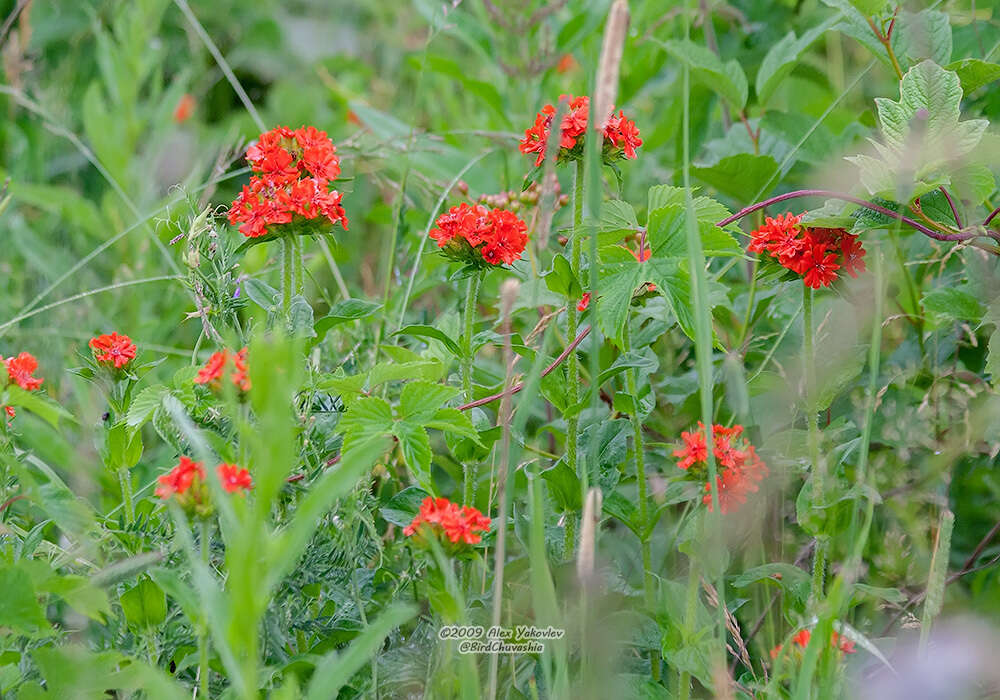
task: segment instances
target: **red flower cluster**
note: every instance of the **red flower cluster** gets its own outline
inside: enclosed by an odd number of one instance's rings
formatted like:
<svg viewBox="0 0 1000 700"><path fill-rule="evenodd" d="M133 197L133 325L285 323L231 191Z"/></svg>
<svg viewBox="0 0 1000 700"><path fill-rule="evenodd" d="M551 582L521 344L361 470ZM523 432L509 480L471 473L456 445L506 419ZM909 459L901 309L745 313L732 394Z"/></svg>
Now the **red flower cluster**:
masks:
<svg viewBox="0 0 1000 700"><path fill-rule="evenodd" d="M26 391L32 391L38 389L45 380L32 376L39 366L35 357L26 352L22 352L18 356L5 359L0 357L6 368L8 376L8 383L16 384Z"/></svg>
<svg viewBox="0 0 1000 700"><path fill-rule="evenodd" d="M135 358L137 349L135 345L127 335L122 335L115 332L96 336L89 341L89 346L94 352L95 359L98 363L113 365L115 369L120 369L128 364Z"/></svg>
<svg viewBox="0 0 1000 700"><path fill-rule="evenodd" d="M498 266L502 264L510 264L520 259L528 240L526 224L513 212L503 209L489 209L484 206L463 203L452 208L437 219L435 228L429 234L448 257L468 264Z"/></svg>
<svg viewBox="0 0 1000 700"><path fill-rule="evenodd" d="M801 216L789 212L776 218L766 217L764 225L752 232L748 250L756 253L767 252L784 267L802 276L805 284L815 289L821 286L829 286L838 276L837 270L842 269L854 278L865 269L864 257L866 253L857 236L847 233L845 229L813 228L800 226Z"/></svg>
<svg viewBox="0 0 1000 700"><path fill-rule="evenodd" d="M194 380L196 384L208 385L217 392L221 387L221 383L231 360L233 364L233 368L229 376L230 381L242 392L248 392L251 387L247 359L248 349L245 347L238 352L234 353L228 350L224 350L214 353L200 370Z"/></svg>
<svg viewBox="0 0 1000 700"><path fill-rule="evenodd" d="M855 653L855 645L853 641L833 631L831 638L831 646L838 649L843 653ZM811 638L811 630L807 628L803 628L794 636L792 641L801 649L806 649ZM771 658L776 659L782 649L782 645L779 644L770 651Z"/></svg>
<svg viewBox="0 0 1000 700"><path fill-rule="evenodd" d="M642 145L638 130L634 122L624 117L623 110L616 115L612 107L612 114L601 127L604 137L603 150L602 154L605 161L610 162L624 157L630 159L636 158L636 149ZM582 158L582 137L586 131L589 114L589 97L583 96L577 97L562 95L569 99L569 111L564 115L560 127L560 148L558 156L559 162ZM535 164L540 166L544 159L550 129L557 109L549 103L537 114L534 125L525 131L525 135L520 144L520 152L527 154L538 153Z"/></svg>
<svg viewBox="0 0 1000 700"><path fill-rule="evenodd" d="M158 478L159 485L155 491L155 496L165 500L175 496L182 506L206 518L212 511L203 463L194 461L185 456L181 456L178 463L172 470ZM248 471L233 464L221 463L216 468L223 489L228 493L251 490L253 483Z"/></svg>
<svg viewBox="0 0 1000 700"><path fill-rule="evenodd" d="M249 238L267 235L269 226L316 219L322 217L332 224L340 223L346 231L348 222L341 201L342 195L335 190L329 189L329 183L341 173L335 147L325 133L310 126L292 130L286 127L279 127L260 135L256 144L247 149L246 158L255 173L230 208L229 219L231 224L241 223L239 231Z"/></svg>
<svg viewBox="0 0 1000 700"><path fill-rule="evenodd" d="M746 501L748 494L758 491L758 484L769 472L767 467L757 454L754 447L743 436L743 426L737 425L730 428L717 424L712 426L713 452L722 473L716 479L720 508L723 514L731 512ZM708 447L704 424L699 422L697 432L683 431L681 436L684 446L674 451L673 455L679 458L678 467L690 471L698 479L704 478L708 459ZM702 501L712 510L712 485L709 481L705 486L706 493Z"/></svg>
<svg viewBox="0 0 1000 700"><path fill-rule="evenodd" d="M429 529L433 534L443 533L451 543L478 544L481 540L480 532L489 532L491 520L474 507L468 506L461 507L445 498L426 497L422 503L418 514L403 531L404 535L411 536L420 530Z"/></svg>

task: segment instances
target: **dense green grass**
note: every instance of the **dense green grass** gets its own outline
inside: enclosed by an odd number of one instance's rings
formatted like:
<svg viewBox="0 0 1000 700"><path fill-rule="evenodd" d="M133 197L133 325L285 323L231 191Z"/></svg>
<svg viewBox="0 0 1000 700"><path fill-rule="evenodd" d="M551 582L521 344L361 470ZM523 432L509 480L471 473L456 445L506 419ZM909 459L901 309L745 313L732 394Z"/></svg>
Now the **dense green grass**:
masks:
<svg viewBox="0 0 1000 700"><path fill-rule="evenodd" d="M0 431L0 697L335 697L675 698L992 697L1000 683L986 650L996 644L1000 411L999 201L1000 5L988 2L885 3L875 0L650 3L562 1L259 2L6 2L2 50L0 357L32 353L45 383L32 393L11 385L0 366L0 403L17 409ZM278 125L316 125L336 143L347 226L246 240L225 215L251 174L243 154L258 135ZM638 156L607 167L593 132L556 164L554 139L542 168L517 145L546 103L565 113L560 94L608 96L642 132ZM810 226L850 231L865 248L865 270L813 290L769 254L748 251L752 231L789 210ZM528 223L529 241L521 261L473 272L440 254L429 234L444 211L491 194ZM738 507L704 488L727 470L724 449L683 470L675 453L699 424L742 425L769 473ZM181 456L248 467L254 489L235 496L207 469L204 518L153 491ZM493 521L481 544L458 546L424 532L403 534L428 494L478 508ZM450 625L553 627L566 633L530 653L468 654L439 634ZM209 389L193 381L213 352L248 346L251 390ZM87 341L112 330L131 336L140 350L127 375L96 365ZM956 655L971 665L941 696L934 684L956 676ZM853 654L825 644L835 632Z"/></svg>

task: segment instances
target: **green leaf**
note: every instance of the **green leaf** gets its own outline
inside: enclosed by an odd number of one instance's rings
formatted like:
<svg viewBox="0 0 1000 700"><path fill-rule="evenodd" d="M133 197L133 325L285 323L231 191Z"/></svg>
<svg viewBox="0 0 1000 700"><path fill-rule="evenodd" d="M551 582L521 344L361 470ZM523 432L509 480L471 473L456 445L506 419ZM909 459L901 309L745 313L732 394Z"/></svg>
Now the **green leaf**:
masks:
<svg viewBox="0 0 1000 700"><path fill-rule="evenodd" d="M424 422L425 428L440 430L444 432L470 439L478 445L482 445L480 435L467 415L455 408L440 408L431 419Z"/></svg>
<svg viewBox="0 0 1000 700"><path fill-rule="evenodd" d="M673 257L687 259L687 243L684 228L684 209L678 205L672 205L651 211L647 227L652 255L656 257ZM742 249L732 235L712 224L699 219L698 224L705 256L722 256L742 254Z"/></svg>
<svg viewBox="0 0 1000 700"><path fill-rule="evenodd" d="M710 50L691 41L671 40L661 44L673 58L687 65L690 69L692 78L717 94L727 101L732 109L739 110L745 106L748 94L748 85L746 77L739 63L735 59L725 63Z"/></svg>
<svg viewBox="0 0 1000 700"><path fill-rule="evenodd" d="M358 671L368 663L377 663L377 654L390 632L415 616L418 610L412 606L395 604L388 607L352 641L346 651L332 651L319 659L305 695L306 700L321 700L338 697L342 687L347 684Z"/></svg>
<svg viewBox="0 0 1000 700"><path fill-rule="evenodd" d="M875 98L884 143L874 143L879 158L865 155L847 158L861 169L862 182L871 194L892 198L898 189L910 199L949 182L949 173L955 160L972 151L983 137L988 121L981 119L960 121L962 90L958 75L942 68L932 61L925 61L910 69L903 77L900 87L900 98L898 102L885 98Z"/></svg>
<svg viewBox="0 0 1000 700"><path fill-rule="evenodd" d="M167 609L165 592L151 579L144 575L135 586L121 595L120 602L127 623L134 629L148 629L161 625L166 618Z"/></svg>
<svg viewBox="0 0 1000 700"><path fill-rule="evenodd" d="M6 627L19 632L29 634L48 627L48 623L40 605L28 573L20 567L3 564L0 568L0 591L4 591L0 598L0 627Z"/></svg>
<svg viewBox="0 0 1000 700"><path fill-rule="evenodd" d="M430 469L432 454L429 437L425 429L421 426L398 421L393 428L393 434L398 440L401 453L405 462L410 469L415 471L419 482L430 491Z"/></svg>
<svg viewBox="0 0 1000 700"><path fill-rule="evenodd" d="M391 404L379 397L367 397L350 405L337 426L337 430L345 433L343 452L348 452L354 442L363 444L374 438L391 433L394 420Z"/></svg>
<svg viewBox="0 0 1000 700"><path fill-rule="evenodd" d="M780 83L794 68L796 63L803 52L807 49L820 37L835 25L839 18L834 17L820 25L806 32L801 38L797 38L794 32L790 32L771 47L762 61L756 77L756 90L758 102L762 105L766 104Z"/></svg>
<svg viewBox="0 0 1000 700"><path fill-rule="evenodd" d="M887 0L848 0L853 7L866 16L876 16L886 9Z"/></svg>
<svg viewBox="0 0 1000 700"><path fill-rule="evenodd" d="M418 487L412 486L405 489L394 496L381 508L380 513L383 519L398 526L403 527L409 525L417 514L423 500L432 495Z"/></svg>
<svg viewBox="0 0 1000 700"><path fill-rule="evenodd" d="M922 305L927 310L956 320L973 321L979 321L983 316L984 308L976 297L969 293L959 289L947 287L940 287L925 294L922 298Z"/></svg>
<svg viewBox="0 0 1000 700"><path fill-rule="evenodd" d="M314 338L317 334L314 328L314 317L313 310L311 306L304 296L300 295L296 295L292 297L289 309L290 325L290 329L293 336L307 338Z"/></svg>
<svg viewBox="0 0 1000 700"><path fill-rule="evenodd" d="M946 70L953 71L958 75L964 95L967 96L984 86L1000 79L1000 64L993 63L974 58L967 58L952 63L946 66Z"/></svg>
<svg viewBox="0 0 1000 700"><path fill-rule="evenodd" d="M603 203L601 209L601 219L600 228L601 234L606 234L617 239L640 229L634 208L629 203L615 199Z"/></svg>
<svg viewBox="0 0 1000 700"><path fill-rule="evenodd" d="M58 427L61 418L73 424L77 420L61 406L53 401L45 394L37 392L29 392L16 385L12 384L7 389L7 395L6 404L16 408L25 408L41 418L54 427Z"/></svg>
<svg viewBox="0 0 1000 700"><path fill-rule="evenodd" d="M808 599L811 583L809 574L793 564L779 562L753 567L736 576L732 581L732 585L737 588L742 588L761 581L769 581L775 583L787 592L795 596L800 602L804 602Z"/></svg>
<svg viewBox="0 0 1000 700"><path fill-rule="evenodd" d="M462 352L457 343L450 337L440 330L431 326L418 324L407 326L398 331L393 335L407 335L434 339L440 341L451 353L457 357L461 356Z"/></svg>
<svg viewBox="0 0 1000 700"><path fill-rule="evenodd" d="M779 169L779 165L771 155L755 155L747 152L723 158L713 165L691 166L691 173L720 192L730 196L739 201L751 201L757 194L762 184L771 181ZM761 193L761 197L768 194L768 190Z"/></svg>
<svg viewBox="0 0 1000 700"><path fill-rule="evenodd" d="M169 389L162 385L156 385L145 388L133 398L126 417L126 423L130 428L135 429L143 425L149 420L153 413L161 404L164 395L169 394Z"/></svg>
<svg viewBox="0 0 1000 700"><path fill-rule="evenodd" d="M912 66L924 60L930 60L940 65L948 63L951 59L952 49L952 32L948 15L937 10L923 10L917 13L904 11L899 14L893 34L893 49L903 66Z"/></svg>
<svg viewBox="0 0 1000 700"><path fill-rule="evenodd" d="M454 397L460 392L459 388L443 384L420 381L407 382L400 395L399 414L400 419L415 423L422 423L431 419L446 402Z"/></svg>
<svg viewBox="0 0 1000 700"><path fill-rule="evenodd" d="M381 308L381 304L359 299L346 299L337 302L331 307L327 315L317 320L314 325L315 337L314 344L321 342L332 328L342 324L368 317Z"/></svg>
<svg viewBox="0 0 1000 700"><path fill-rule="evenodd" d="M544 277L548 289L571 300L579 299L583 295L583 290L579 282L573 273L569 262L562 254L556 254L553 259L553 267Z"/></svg>

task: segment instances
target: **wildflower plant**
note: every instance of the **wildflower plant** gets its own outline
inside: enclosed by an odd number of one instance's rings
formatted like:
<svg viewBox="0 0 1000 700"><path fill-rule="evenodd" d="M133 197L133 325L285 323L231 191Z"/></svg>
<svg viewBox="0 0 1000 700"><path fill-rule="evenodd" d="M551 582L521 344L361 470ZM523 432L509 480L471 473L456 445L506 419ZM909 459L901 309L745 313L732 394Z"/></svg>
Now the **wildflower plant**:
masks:
<svg viewBox="0 0 1000 700"><path fill-rule="evenodd" d="M968 618L995 618L1000 348L997 67L990 9L866 2L689 4L670 12L642 3L421 3L340 14L296 3L272 18L266 8L141 0L75 13L19 2L3 25L0 221L7 244L0 271L0 505L0 697L301 698L832 698L899 694L898 684L947 679L956 698L994 688L996 631L969 628ZM313 41L332 24L375 49L334 56Z"/></svg>

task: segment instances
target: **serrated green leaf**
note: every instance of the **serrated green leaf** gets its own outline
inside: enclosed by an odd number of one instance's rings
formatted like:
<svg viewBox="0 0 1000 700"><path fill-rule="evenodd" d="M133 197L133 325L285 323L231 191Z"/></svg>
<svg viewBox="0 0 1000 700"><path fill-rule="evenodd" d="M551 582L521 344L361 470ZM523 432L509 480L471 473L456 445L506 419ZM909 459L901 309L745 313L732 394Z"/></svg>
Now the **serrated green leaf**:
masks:
<svg viewBox="0 0 1000 700"><path fill-rule="evenodd" d="M986 85L1000 79L1000 64L989 62L974 58L966 58L946 65L946 70L953 71L958 75L964 95L967 96Z"/></svg>
<svg viewBox="0 0 1000 700"><path fill-rule="evenodd" d="M922 298L922 304L925 310L958 320L971 321L978 321L982 318L984 311L983 307L977 298L969 293L959 289L947 287L940 287L925 294Z"/></svg>
<svg viewBox="0 0 1000 700"><path fill-rule="evenodd" d="M695 165L691 167L691 173L720 192L730 196L739 201L751 201L758 193L762 183L770 182L779 169L779 165L771 155L755 155L748 152L722 158L713 165ZM768 190L760 193L762 197L767 194Z"/></svg>
<svg viewBox="0 0 1000 700"><path fill-rule="evenodd" d="M317 320L314 325L315 337L314 344L321 342L332 328L342 324L368 317L381 308L381 304L359 299L346 299L337 302L331 307L327 315Z"/></svg>
<svg viewBox="0 0 1000 700"><path fill-rule="evenodd" d="M426 428L439 430L464 437L473 441L478 445L482 445L479 433L466 414L455 408L443 408L438 410L430 420L423 422Z"/></svg>
<svg viewBox="0 0 1000 700"><path fill-rule="evenodd" d="M821 36L834 26L839 19L835 17L814 28L807 31L801 38L797 38L794 32L790 32L770 48L762 61L756 77L756 87L757 99L760 104L766 104L780 83L794 68L796 63L803 52L807 49Z"/></svg>
<svg viewBox="0 0 1000 700"><path fill-rule="evenodd" d="M449 400L455 397L461 391L456 387L443 384L420 381L414 381L406 384L401 393L399 407L399 418L414 423L423 423L428 420Z"/></svg>

